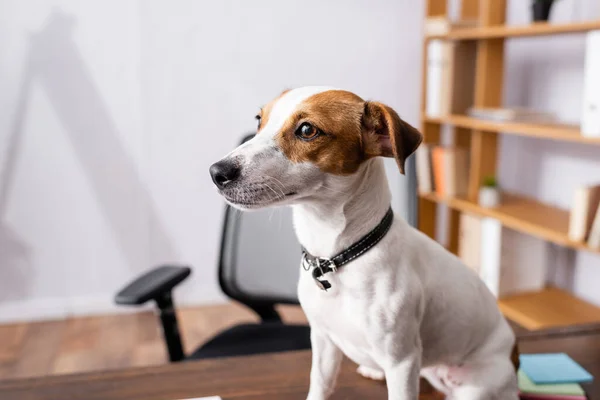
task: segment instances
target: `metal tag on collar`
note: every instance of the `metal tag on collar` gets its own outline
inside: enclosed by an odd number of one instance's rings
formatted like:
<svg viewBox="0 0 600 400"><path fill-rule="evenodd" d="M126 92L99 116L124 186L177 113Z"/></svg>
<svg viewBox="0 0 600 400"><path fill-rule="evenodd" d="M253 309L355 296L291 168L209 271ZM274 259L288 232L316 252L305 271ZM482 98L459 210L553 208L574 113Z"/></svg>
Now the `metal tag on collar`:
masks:
<svg viewBox="0 0 600 400"><path fill-rule="evenodd" d="M331 289L331 284L326 280L321 280L317 278L314 278L314 280L317 286L322 290L327 291L330 287Z"/></svg>
<svg viewBox="0 0 600 400"><path fill-rule="evenodd" d="M321 280L315 277L314 278L315 282L318 287L322 290L327 291L330 287L331 289L331 284L326 280L325 279ZM321 266L322 259L318 258L317 259L317 264L315 268L319 270L322 277L324 274L324 272ZM335 265L331 260L325 259L325 261L330 261L330 262L335 268ZM336 270L334 267L334 271Z"/></svg>

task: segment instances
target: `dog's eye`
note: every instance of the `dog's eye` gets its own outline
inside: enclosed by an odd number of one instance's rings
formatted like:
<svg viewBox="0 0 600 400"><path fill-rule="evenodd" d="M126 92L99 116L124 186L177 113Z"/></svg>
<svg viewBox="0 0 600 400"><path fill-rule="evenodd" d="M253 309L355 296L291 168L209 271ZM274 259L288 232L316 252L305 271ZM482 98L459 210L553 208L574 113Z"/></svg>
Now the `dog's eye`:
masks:
<svg viewBox="0 0 600 400"><path fill-rule="evenodd" d="M256 115L255 118L257 121L257 130L259 130L261 125L261 115Z"/></svg>
<svg viewBox="0 0 600 400"><path fill-rule="evenodd" d="M295 133L297 137L303 140L308 141L312 140L319 136L322 132L320 130L309 123L307 122L303 122L298 128Z"/></svg>

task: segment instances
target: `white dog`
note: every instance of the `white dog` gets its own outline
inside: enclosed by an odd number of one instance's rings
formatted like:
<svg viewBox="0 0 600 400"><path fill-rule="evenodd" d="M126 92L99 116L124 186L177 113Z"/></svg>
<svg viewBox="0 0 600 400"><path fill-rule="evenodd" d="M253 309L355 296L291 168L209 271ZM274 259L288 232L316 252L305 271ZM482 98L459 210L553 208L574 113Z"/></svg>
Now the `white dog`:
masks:
<svg viewBox="0 0 600 400"><path fill-rule="evenodd" d="M211 167L211 175L220 192L230 204L241 209L255 209L273 205L292 204L296 234L305 251L298 291L300 302L310 323L313 359L308 400L325 399L332 393L343 353L359 365L358 372L373 379L386 379L390 399L418 399L419 376L425 377L433 386L454 400L518 400L515 336L499 311L495 299L480 279L457 258L431 239L389 213L391 197L381 156L395 158L402 174L406 158L414 152L422 140L422 135L384 104L364 100L350 92L324 87L305 87L285 92L262 109L258 116L258 134Z"/></svg>

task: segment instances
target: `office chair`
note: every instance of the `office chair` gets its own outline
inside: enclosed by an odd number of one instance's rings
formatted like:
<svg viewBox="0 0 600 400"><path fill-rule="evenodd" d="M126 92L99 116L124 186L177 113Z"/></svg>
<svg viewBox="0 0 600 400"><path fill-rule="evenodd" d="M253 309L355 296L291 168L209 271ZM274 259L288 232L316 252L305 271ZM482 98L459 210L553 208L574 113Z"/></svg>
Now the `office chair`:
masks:
<svg viewBox="0 0 600 400"><path fill-rule="evenodd" d="M261 319L259 323L237 325L218 334L189 355L184 354L172 297L172 290L191 274L190 267L167 265L158 267L137 278L118 293L115 298L116 304L138 306L153 300L157 306L170 361L175 362L190 359L200 359L310 349L310 330L308 325L284 324L274 307L277 304L298 304L296 291L301 253L291 222L291 209L286 207L242 213L226 205L222 234L218 275L220 287L226 295L253 310ZM416 225L416 178L414 157L409 157L406 178L407 185L401 214L412 226ZM245 137L242 143L252 138L252 134Z"/></svg>

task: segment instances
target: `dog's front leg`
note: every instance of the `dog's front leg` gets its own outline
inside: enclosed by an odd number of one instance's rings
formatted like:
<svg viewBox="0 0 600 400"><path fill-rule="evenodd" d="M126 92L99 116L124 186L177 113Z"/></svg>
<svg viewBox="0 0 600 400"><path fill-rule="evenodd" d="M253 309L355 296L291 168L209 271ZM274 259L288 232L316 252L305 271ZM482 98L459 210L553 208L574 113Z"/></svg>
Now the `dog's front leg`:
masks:
<svg viewBox="0 0 600 400"><path fill-rule="evenodd" d="M342 352L330 339L327 335L311 326L312 363L310 375L310 387L307 400L325 400L332 394L335 384L342 358Z"/></svg>
<svg viewBox="0 0 600 400"><path fill-rule="evenodd" d="M416 350L404 357L399 361L391 365L385 369L385 375L387 383L388 393L389 400L410 400L417 399L419 394L419 380L421 352L417 348Z"/></svg>
<svg viewBox="0 0 600 400"><path fill-rule="evenodd" d="M384 360L383 367L387 384L388 394L389 400L414 400L418 399L419 393L419 382L422 352L422 345L419 333L419 325L416 323L404 322L401 327L397 327L376 337L383 346L385 353L379 355L380 359ZM409 321L408 317L402 315L396 320L401 321Z"/></svg>

